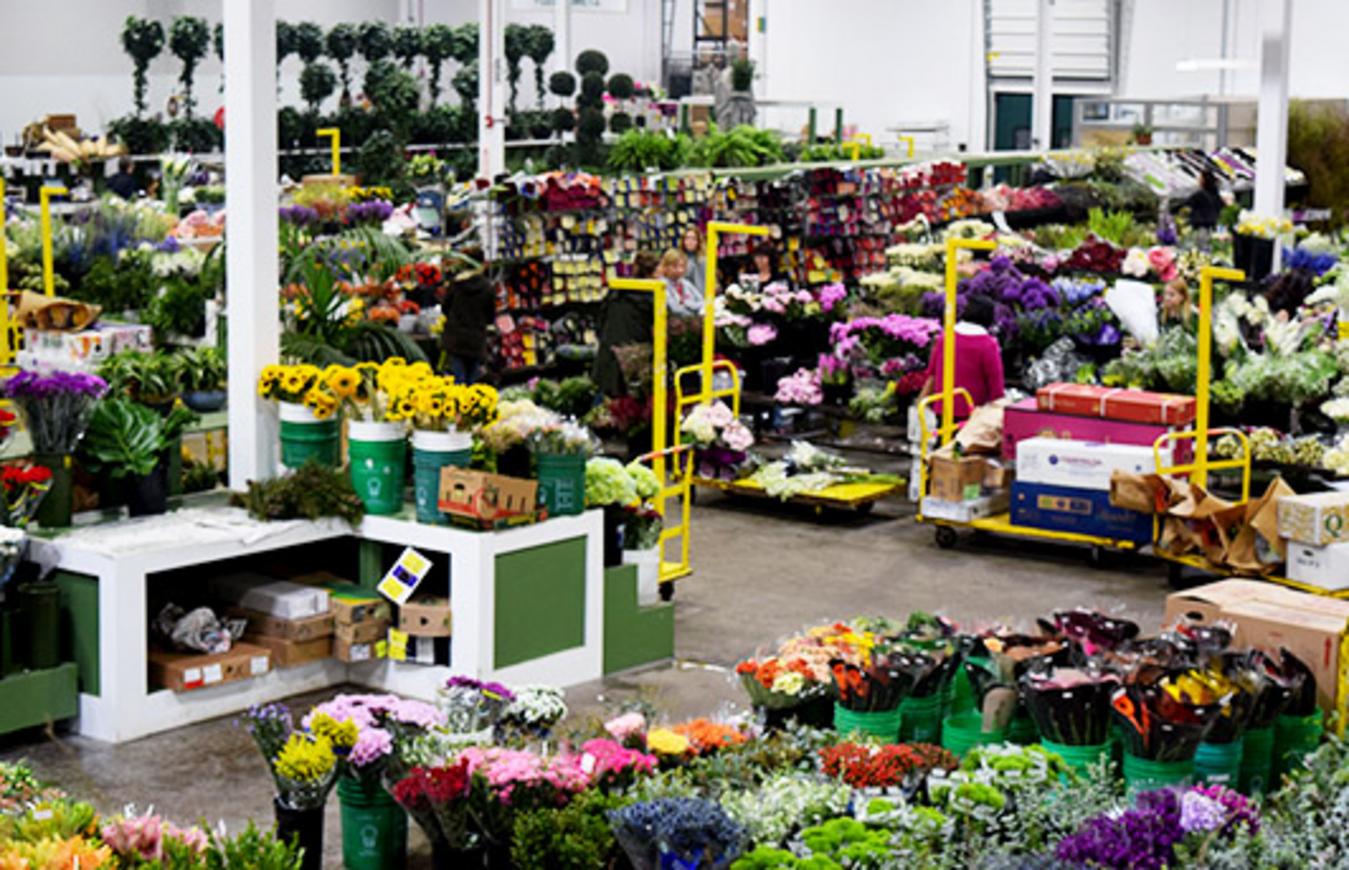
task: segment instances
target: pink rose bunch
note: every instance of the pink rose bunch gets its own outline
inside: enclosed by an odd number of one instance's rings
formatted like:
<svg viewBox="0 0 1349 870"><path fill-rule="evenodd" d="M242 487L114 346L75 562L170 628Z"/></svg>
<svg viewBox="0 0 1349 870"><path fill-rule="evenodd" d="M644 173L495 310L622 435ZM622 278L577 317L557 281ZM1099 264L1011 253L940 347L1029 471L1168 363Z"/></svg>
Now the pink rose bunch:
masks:
<svg viewBox="0 0 1349 870"><path fill-rule="evenodd" d="M470 747L459 756L466 761L470 775L481 775L500 803L510 805L521 797L521 792L525 792L545 803L551 798L558 803L564 802L569 795L585 790L590 784L590 778L583 766L582 756L562 755L548 759L527 750L517 750L498 747Z"/></svg>
<svg viewBox="0 0 1349 870"><path fill-rule="evenodd" d="M604 728L616 741L625 742L633 738L644 738L648 725L646 719L641 713L633 712L617 716L604 724Z"/></svg>
<svg viewBox="0 0 1349 870"><path fill-rule="evenodd" d="M1168 282L1174 279L1178 273L1175 249L1167 246L1154 246L1147 251L1147 258L1152 269L1161 281Z"/></svg>
<svg viewBox="0 0 1349 870"><path fill-rule="evenodd" d="M158 861L164 859L164 841L176 841L182 843L198 854L205 852L208 842L206 834L197 827L181 828L157 815L148 813L140 816L119 817L104 825L100 832L100 837L120 858L135 858L146 861Z"/></svg>
<svg viewBox="0 0 1349 870"><path fill-rule="evenodd" d="M794 374L782 378L778 381L774 401L785 404L808 406L820 405L823 401L823 395L820 371L800 367Z"/></svg>

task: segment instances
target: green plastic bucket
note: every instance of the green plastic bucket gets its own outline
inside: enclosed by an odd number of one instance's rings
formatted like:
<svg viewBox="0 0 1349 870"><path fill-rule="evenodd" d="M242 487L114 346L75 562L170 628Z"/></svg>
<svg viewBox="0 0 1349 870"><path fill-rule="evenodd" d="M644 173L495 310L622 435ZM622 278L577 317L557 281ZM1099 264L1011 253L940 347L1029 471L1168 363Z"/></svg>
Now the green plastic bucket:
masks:
<svg viewBox="0 0 1349 870"><path fill-rule="evenodd" d="M1093 745L1065 745L1042 739L1041 744L1046 751L1059 755L1070 768L1081 777L1090 776L1090 767L1099 765L1102 760L1110 761L1112 748L1109 742Z"/></svg>
<svg viewBox="0 0 1349 870"><path fill-rule="evenodd" d="M1320 711L1304 717L1279 716L1275 724L1274 762L1278 779L1294 771L1303 764L1303 758L1318 748L1324 729Z"/></svg>
<svg viewBox="0 0 1349 870"><path fill-rule="evenodd" d="M1025 710L1021 709L1014 715L1007 728L1006 739L1010 742L1022 745L1029 745L1039 741L1039 734L1033 720Z"/></svg>
<svg viewBox="0 0 1349 870"><path fill-rule="evenodd" d="M1220 785L1235 789L1239 784L1242 764L1244 739L1239 738L1231 743L1217 743L1201 742L1197 748L1195 759L1195 777L1198 784Z"/></svg>
<svg viewBox="0 0 1349 870"><path fill-rule="evenodd" d="M978 746L997 744L1006 742L1006 729L989 732L982 731L982 714L977 711L967 711L948 716L942 721L941 738L941 745L959 757Z"/></svg>
<svg viewBox="0 0 1349 870"><path fill-rule="evenodd" d="M887 711L865 712L857 712L849 710L836 703L834 707L834 729L841 735L847 735L855 732L880 738L893 742L898 739L901 717L899 708Z"/></svg>
<svg viewBox="0 0 1349 870"><path fill-rule="evenodd" d="M23 664L34 671L55 668L60 663L60 591L56 583L39 581L19 585L17 589L20 615L19 620L24 639L21 656Z"/></svg>
<svg viewBox="0 0 1349 870"><path fill-rule="evenodd" d="M406 470L407 439L401 423L372 423L353 421L348 430L349 469L351 484L370 514L387 515L397 513L402 507Z"/></svg>
<svg viewBox="0 0 1349 870"><path fill-rule="evenodd" d="M905 697L898 706L901 716L899 735L901 742L916 742L940 745L942 720L942 695L938 693L927 697Z"/></svg>
<svg viewBox="0 0 1349 870"><path fill-rule="evenodd" d="M317 420L306 406L290 403L281 403L279 408L281 459L282 465L291 469L298 469L312 459L327 467L337 467L340 454L340 420L335 416L326 420Z"/></svg>
<svg viewBox="0 0 1349 870"><path fill-rule="evenodd" d="M1128 794L1130 798L1140 792L1165 788L1173 785L1188 784L1193 778L1195 771L1195 763L1193 759L1168 762L1149 760L1136 757L1126 750L1124 754L1123 768Z"/></svg>
<svg viewBox="0 0 1349 870"><path fill-rule="evenodd" d="M539 500L552 516L581 514L585 505L585 471L586 457L582 455L567 455L539 454L538 459L538 488Z"/></svg>
<svg viewBox="0 0 1349 870"><path fill-rule="evenodd" d="M445 515L439 510L438 501L442 469L446 467L467 467L471 459L472 439L467 433L451 432L432 432L419 430L413 432L412 440L413 456L413 476L416 517L419 522L434 524L443 524L447 522Z"/></svg>
<svg viewBox="0 0 1349 870"><path fill-rule="evenodd" d="M36 521L44 528L62 528L71 526L73 499L73 471L71 455L65 454L39 454L33 454L33 464L48 468L52 474L50 486L35 514Z"/></svg>
<svg viewBox="0 0 1349 870"><path fill-rule="evenodd" d="M1264 794L1270 786L1273 772L1275 728L1269 727L1248 730L1244 735L1238 788L1242 793L1253 796Z"/></svg>
<svg viewBox="0 0 1349 870"><path fill-rule="evenodd" d="M343 865L348 870L398 870L407 864L407 814L381 785L366 786L356 779L345 777L338 781L337 789L339 798L341 820Z"/></svg>

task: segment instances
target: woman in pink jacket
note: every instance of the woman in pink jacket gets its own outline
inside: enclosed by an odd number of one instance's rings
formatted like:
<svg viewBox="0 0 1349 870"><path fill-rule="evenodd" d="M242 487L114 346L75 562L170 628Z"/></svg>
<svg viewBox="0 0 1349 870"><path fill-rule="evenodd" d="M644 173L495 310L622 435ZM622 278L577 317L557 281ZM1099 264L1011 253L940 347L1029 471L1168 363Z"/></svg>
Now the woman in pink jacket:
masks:
<svg viewBox="0 0 1349 870"><path fill-rule="evenodd" d="M993 303L983 296L966 298L955 329L955 367L954 386L968 391L976 407L1002 398L1005 391L1004 374L998 342L988 331L993 326L995 310ZM920 401L930 395L941 392L943 385L943 355L944 337L939 335L932 345L925 383L919 397ZM966 419L973 410L962 395L956 395L954 406L955 418ZM940 414L940 405L933 409Z"/></svg>

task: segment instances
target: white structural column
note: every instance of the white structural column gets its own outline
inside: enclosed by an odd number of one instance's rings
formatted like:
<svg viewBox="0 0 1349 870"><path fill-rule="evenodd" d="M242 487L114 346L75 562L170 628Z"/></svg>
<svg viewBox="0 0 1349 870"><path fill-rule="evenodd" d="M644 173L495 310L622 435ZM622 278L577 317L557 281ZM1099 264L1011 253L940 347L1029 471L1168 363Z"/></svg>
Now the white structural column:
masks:
<svg viewBox="0 0 1349 870"><path fill-rule="evenodd" d="M255 386L262 366L277 361L279 346L278 207L274 0L232 0L224 5L226 153L226 201L228 220L227 260L229 480L232 489L243 489L247 480L268 478L274 474L278 439L275 413L257 397Z"/></svg>
<svg viewBox="0 0 1349 870"><path fill-rule="evenodd" d="M479 121L479 148L478 173L480 177L491 178L505 169L504 153L505 109L504 7L504 0L479 0L479 97L478 101Z"/></svg>
<svg viewBox="0 0 1349 870"><path fill-rule="evenodd" d="M1033 83L1032 112L1032 149L1047 150L1052 147L1053 79L1053 24L1055 0L1037 0L1036 37L1036 52Z"/></svg>
<svg viewBox="0 0 1349 870"><path fill-rule="evenodd" d="M1260 41L1260 83L1257 124L1257 162L1254 201L1255 211L1262 216L1277 216L1283 214L1285 191L1284 170L1287 160L1288 93L1291 4L1288 0L1262 0L1258 5Z"/></svg>
<svg viewBox="0 0 1349 870"><path fill-rule="evenodd" d="M555 70L562 71L570 71L574 59L571 52L571 0L554 0L554 45Z"/></svg>

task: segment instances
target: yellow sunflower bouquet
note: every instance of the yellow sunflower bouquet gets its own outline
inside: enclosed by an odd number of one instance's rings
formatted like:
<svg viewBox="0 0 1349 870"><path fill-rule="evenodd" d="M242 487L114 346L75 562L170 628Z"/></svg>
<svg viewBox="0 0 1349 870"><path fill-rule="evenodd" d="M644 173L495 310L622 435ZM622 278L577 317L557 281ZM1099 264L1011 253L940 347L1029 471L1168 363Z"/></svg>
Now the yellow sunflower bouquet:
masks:
<svg viewBox="0 0 1349 870"><path fill-rule="evenodd" d="M415 408L410 394L414 385L434 376L430 366L424 362L408 363L400 357L393 357L381 363L362 362L353 367L335 367L335 390L349 419L365 422L397 422L411 420Z"/></svg>
<svg viewBox="0 0 1349 870"><path fill-rule="evenodd" d="M282 365L275 364L264 367L258 379L258 394L263 398L293 405L302 405L318 420L330 419L337 411L340 405L340 394L333 385L341 367L331 366L324 370L309 364Z"/></svg>

